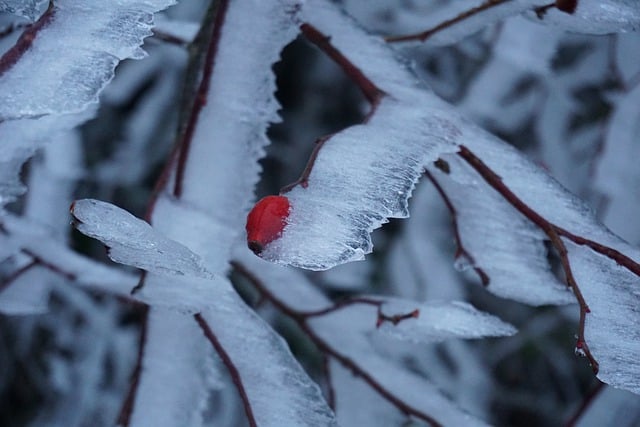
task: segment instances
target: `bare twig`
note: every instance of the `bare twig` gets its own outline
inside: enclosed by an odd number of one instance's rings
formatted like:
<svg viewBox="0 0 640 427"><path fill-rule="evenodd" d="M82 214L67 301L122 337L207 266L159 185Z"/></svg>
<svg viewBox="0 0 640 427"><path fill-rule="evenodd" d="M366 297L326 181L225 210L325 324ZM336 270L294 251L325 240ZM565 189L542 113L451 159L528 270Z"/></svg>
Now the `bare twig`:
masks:
<svg viewBox="0 0 640 427"><path fill-rule="evenodd" d="M164 32L154 27L153 32L153 37L161 41L181 47L186 47L189 45L189 41L169 33Z"/></svg>
<svg viewBox="0 0 640 427"><path fill-rule="evenodd" d="M378 307L380 307L384 302L380 300L373 299L360 297L361 298L351 298L336 302L336 303L329 307L324 309L315 311L311 311L299 312L300 316L304 317L306 319L313 317L323 316L353 305L368 305ZM239 266L237 264L233 264L235 268Z"/></svg>
<svg viewBox="0 0 640 427"><path fill-rule="evenodd" d="M257 427L257 422L253 413L253 410L239 372L232 360L206 321L201 314L196 314L194 317L201 328L206 337L210 342L226 367L237 390L243 403L248 422L251 427Z"/></svg>

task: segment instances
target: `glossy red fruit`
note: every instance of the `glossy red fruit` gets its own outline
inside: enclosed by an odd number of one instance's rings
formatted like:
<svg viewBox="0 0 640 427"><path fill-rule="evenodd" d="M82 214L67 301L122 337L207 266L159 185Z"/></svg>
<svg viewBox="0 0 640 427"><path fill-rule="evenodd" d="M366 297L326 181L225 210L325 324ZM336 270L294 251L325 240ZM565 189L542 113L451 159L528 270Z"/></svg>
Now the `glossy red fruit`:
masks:
<svg viewBox="0 0 640 427"><path fill-rule="evenodd" d="M267 244L278 238L281 234L286 224L290 209L290 204L288 199L283 196L267 196L256 203L254 207L248 215L246 226L248 247L254 252L259 255Z"/></svg>

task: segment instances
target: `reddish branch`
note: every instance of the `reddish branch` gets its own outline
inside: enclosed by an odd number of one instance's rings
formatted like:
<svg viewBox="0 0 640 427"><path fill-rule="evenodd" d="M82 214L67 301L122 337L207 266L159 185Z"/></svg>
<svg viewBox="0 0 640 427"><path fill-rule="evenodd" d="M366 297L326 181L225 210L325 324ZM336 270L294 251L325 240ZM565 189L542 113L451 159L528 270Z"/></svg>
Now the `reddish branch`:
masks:
<svg viewBox="0 0 640 427"><path fill-rule="evenodd" d="M314 44L333 60L358 87L371 105L371 109L365 119L365 123L374 114L379 103L386 94L380 89L357 67L334 46L331 43L330 38L308 23L304 23L300 27L302 33L310 42ZM318 155L325 142L335 135L333 134L318 138L315 142L314 148L304 169L300 177L292 183L287 185L280 190L280 194L287 193L297 186L307 187L309 176L313 168Z"/></svg>
<svg viewBox="0 0 640 427"><path fill-rule="evenodd" d="M176 167L176 176L174 184L173 195L179 198L182 195L184 174L186 169L186 165L190 151L190 147L193 137L202 109L206 104L211 78L213 72L221 34L224 21L229 4L229 0L222 0L218 2L215 12L215 18L211 30L211 36L208 47L201 79L187 125L179 144L180 150Z"/></svg>
<svg viewBox="0 0 640 427"><path fill-rule="evenodd" d="M298 326L325 356L333 358L364 381L381 396L404 414L424 421L435 427L441 426L433 417L410 405L390 391L355 361L344 355L318 335L308 322L310 318L328 314L354 304L365 304L380 307L383 302L378 300L360 298L339 302L329 308L313 312L299 311L283 302L270 291L258 277L242 265L236 262L231 262L233 269L246 278L261 294L264 298L272 303L275 308L288 317L295 321ZM417 317L417 309L409 313L392 316L384 315L383 321L391 321L396 323L404 319ZM375 324L380 324L380 316ZM378 317L381 314L379 310Z"/></svg>
<svg viewBox="0 0 640 427"><path fill-rule="evenodd" d="M134 369L131 376L130 385L125 399L123 403L116 423L120 426L126 427L130 425L130 420L134 407L141 376L145 346L147 339L149 306L143 306L141 331L140 334L138 352Z"/></svg>
<svg viewBox="0 0 640 427"><path fill-rule="evenodd" d="M379 101L383 93L374 83L365 76L365 74L350 61L337 49L330 43L330 38L322 33L310 24L306 23L300 26L302 33L308 40L314 44L330 57L334 62L340 66L350 79L356 83L368 101L374 106Z"/></svg>
<svg viewBox="0 0 640 427"><path fill-rule="evenodd" d="M585 413L597 397L605 388L605 383L602 382L596 379L597 383L589 392L585 397L579 407L569 420L565 423L565 427L574 427L580 419Z"/></svg>
<svg viewBox="0 0 640 427"><path fill-rule="evenodd" d="M429 171L425 169L425 175L432 183L444 202L451 215L452 225L457 248L454 256L456 260L461 257L465 258L472 265L474 270L479 277L483 286L488 286L490 283L490 278L482 268L477 266L475 262L475 258L467 251L462 242L462 239L459 230L457 219L457 211L448 196L439 183Z"/></svg>
<svg viewBox="0 0 640 427"><path fill-rule="evenodd" d="M38 34L38 32L47 26L51 22L56 10L52 1L50 1L47 9L39 19L32 25L26 29L17 41L16 44L3 54L0 58L0 77L16 64L24 54L32 45Z"/></svg>
<svg viewBox="0 0 640 427"><path fill-rule="evenodd" d="M590 351L584 335L586 315L590 310L573 275L566 247L560 236L571 236L576 237L565 230L548 221L525 203L508 188L501 178L465 146L461 146L458 155L474 168L487 183L499 193L507 201L524 216L535 224L547 235L558 254L563 268L568 286L573 290L580 308L580 315L578 335L576 346L589 360L595 373L598 373L598 364Z"/></svg>
<svg viewBox="0 0 640 427"><path fill-rule="evenodd" d="M387 42L424 41L435 34L476 15L487 10L513 0L488 0L480 5L463 12L455 17L444 21L430 29L418 33L396 36L391 36L384 38Z"/></svg>
<svg viewBox="0 0 640 427"><path fill-rule="evenodd" d="M211 343L229 372L232 380L237 389L243 403L248 422L251 427L257 427L257 423L245 388L242 381L239 371L226 351L206 321L201 314L196 314L194 317L201 328L206 337Z"/></svg>
<svg viewBox="0 0 640 427"><path fill-rule="evenodd" d="M309 312L299 312L300 316L306 319L327 315L334 312L353 305L366 305L375 306L377 309L377 314L376 327L380 327L383 323L388 322L396 325L402 321L413 318L418 318L420 313L419 309L415 309L407 313L401 314L388 315L382 312L383 300L359 297L360 298L351 298L336 302L331 306L321 310Z"/></svg>
<svg viewBox="0 0 640 427"><path fill-rule="evenodd" d="M323 146L325 142L333 136L332 134L317 139L311 154L307 163L300 177L295 181L287 185L280 190L281 195L286 193L290 191L299 184L304 188L307 188L308 184L308 180L320 150Z"/></svg>
<svg viewBox="0 0 640 427"><path fill-rule="evenodd" d="M0 284L0 292L4 291L8 287L23 274L30 270L32 268L38 265L38 260L33 259L22 267L16 270L4 279Z"/></svg>
<svg viewBox="0 0 640 427"><path fill-rule="evenodd" d="M395 36L389 36L384 39L391 43L397 42L414 41L419 41L423 42L435 34L451 27L472 17L492 8L513 0L487 0L479 6L469 9L450 19L446 20L427 30L417 33ZM574 13L578 3L578 0L556 0L556 2L534 8L533 10L541 20L550 8L554 8L570 14Z"/></svg>
<svg viewBox="0 0 640 427"><path fill-rule="evenodd" d="M175 173L172 194L177 197L182 196L184 176L192 140L202 109L206 104L208 91L218 49L222 26L230 0L222 0L214 3L212 12L213 18L209 26L204 26L194 41L191 46L207 46L203 69L193 74L194 78L198 77L200 82L197 88L189 114L186 120L186 126L179 136L172 152L160 176L156 182L145 213L145 220L151 224L154 209L160 193L168 187L171 176ZM206 30L210 32L207 36Z"/></svg>

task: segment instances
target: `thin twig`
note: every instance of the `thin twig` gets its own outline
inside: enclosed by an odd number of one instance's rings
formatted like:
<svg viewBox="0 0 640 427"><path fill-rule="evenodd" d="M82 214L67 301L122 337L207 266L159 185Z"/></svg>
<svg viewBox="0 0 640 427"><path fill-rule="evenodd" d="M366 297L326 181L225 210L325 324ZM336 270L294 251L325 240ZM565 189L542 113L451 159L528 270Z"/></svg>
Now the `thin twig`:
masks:
<svg viewBox="0 0 640 427"><path fill-rule="evenodd" d="M589 350L584 334L586 316L590 310L573 275L566 247L560 236L565 237L579 244L587 245L596 251L606 255L620 263L624 261L629 269L638 269L638 265L627 257L615 250L575 235L548 221L524 202L509 189L499 176L465 146L461 146L458 155L462 158L478 172L490 186L500 193L503 198L522 214L536 225L548 236L560 259L568 286L573 290L580 307L580 316L578 336L576 348L588 358L595 373L598 373L598 364ZM596 246L599 250L594 249Z"/></svg>
<svg viewBox="0 0 640 427"><path fill-rule="evenodd" d="M487 287L490 283L490 279L486 272L480 267L476 265L475 258L467 251L462 242L462 239L459 230L457 218L457 210L440 184L430 172L425 169L425 175L432 183L442 199L450 213L451 217L452 225L457 248L456 247L455 259L462 257L466 258L468 262L472 265L473 269L479 277L483 286Z"/></svg>
<svg viewBox="0 0 640 427"><path fill-rule="evenodd" d="M23 274L32 268L38 265L38 260L33 259L28 263L23 266L24 267L19 268L5 278L0 284L0 292L4 291L8 287L17 279Z"/></svg>
<svg viewBox="0 0 640 427"><path fill-rule="evenodd" d="M196 314L194 317L201 328L206 337L211 343L225 365L238 392L243 403L248 422L251 427L257 427L257 422L253 413L253 410L245 388L241 378L240 373L231 358L217 338L217 337L201 314Z"/></svg>
<svg viewBox="0 0 640 427"><path fill-rule="evenodd" d="M336 399L335 390L332 383L331 378L330 358L326 354L322 354L323 366L323 370L326 382L327 394L327 402L330 408L335 412L336 410Z"/></svg>
<svg viewBox="0 0 640 427"><path fill-rule="evenodd" d="M359 88L371 106L371 108L364 120L365 124L372 117L376 110L385 93L380 89L357 67L348 59L334 46L330 43L330 38L308 23L300 25L301 32L310 42L314 44L333 60ZM281 188L280 194L286 193L292 190L296 186L300 185L304 188L308 187L308 180L318 155L324 144L336 134L330 134L317 139L309 159L300 177L295 181Z"/></svg>
<svg viewBox="0 0 640 427"><path fill-rule="evenodd" d="M317 317L326 315L342 309L349 306L356 305L368 305L378 307L380 307L385 301L373 299L360 297L361 298L351 298L340 301L327 308L315 311L311 311L299 312L300 316L306 319L313 317ZM237 264L232 264L235 266Z"/></svg>
<svg viewBox="0 0 640 427"><path fill-rule="evenodd" d="M177 198L182 194L184 174L192 137L201 111L205 104L216 52L222 24L228 5L228 0L223 0L219 2L212 2L210 9L197 36L189 46L188 50L192 51L192 63L186 78L185 91L185 100L182 104L186 113L183 118L185 123L184 127L179 129L175 144L170 156L154 186L144 217L147 222L152 223L153 212L160 194L169 187L170 179L174 176L173 188L171 191ZM192 99L189 95L194 92L190 86L191 80L200 79ZM204 62L199 61L200 57L198 53L202 50L201 46L207 46Z"/></svg>
<svg viewBox="0 0 640 427"><path fill-rule="evenodd" d="M132 373L129 388L125 399L122 405L117 421L119 426L128 427L130 423L131 416L134 408L136 396L140 381L143 365L144 354L147 340L148 329L149 307L145 305L142 309L142 321L139 341L138 352L134 369Z"/></svg>
<svg viewBox="0 0 640 427"><path fill-rule="evenodd" d="M180 144L180 151L176 168L176 174L173 191L174 196L178 198L182 195L186 165L190 151L190 147L193 137L202 109L206 104L211 78L215 64L216 57L223 25L230 0L220 0L217 4L214 21L211 30L211 35L201 79L195 99L192 111Z"/></svg>
<svg viewBox="0 0 640 427"><path fill-rule="evenodd" d="M385 40L390 43L410 41L423 41L437 33L478 14L492 8L513 0L488 0L480 5L463 12L455 17L444 21L430 29L417 33L405 35L393 36L385 37Z"/></svg>
<svg viewBox="0 0 640 427"><path fill-rule="evenodd" d="M296 322L299 327L325 356L332 357L364 381L381 396L390 403L407 416L411 416L424 421L430 424L434 427L438 427L442 425L429 415L410 405L388 390L355 361L344 355L337 349L333 347L319 336L308 323L309 316L304 312L297 311L279 299L264 285L260 279L245 267L237 262L232 262L232 266L238 273L242 275L268 300L282 313Z"/></svg>
<svg viewBox="0 0 640 427"><path fill-rule="evenodd" d="M588 393L583 400L581 404L569 420L565 423L565 427L574 427L580 419L585 413L591 405L605 388L606 384L596 379L597 383Z"/></svg>
<svg viewBox="0 0 640 427"><path fill-rule="evenodd" d="M308 23L304 23L300 27L303 35L311 42L319 48L333 60L336 64L340 66L347 75L360 89L367 100L373 105L377 104L384 93L358 68L350 61L337 49L330 43L330 38Z"/></svg>

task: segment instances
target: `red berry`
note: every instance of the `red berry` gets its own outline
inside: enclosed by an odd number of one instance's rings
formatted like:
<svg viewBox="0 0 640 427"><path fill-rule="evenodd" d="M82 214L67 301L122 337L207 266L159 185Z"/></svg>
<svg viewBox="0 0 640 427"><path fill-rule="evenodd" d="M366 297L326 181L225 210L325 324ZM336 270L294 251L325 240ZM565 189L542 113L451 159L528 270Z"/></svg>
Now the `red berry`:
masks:
<svg viewBox="0 0 640 427"><path fill-rule="evenodd" d="M246 226L248 247L255 253L259 255L267 244L278 238L281 234L286 224L290 209L289 200L283 196L267 196L258 201L254 207L248 215Z"/></svg>

